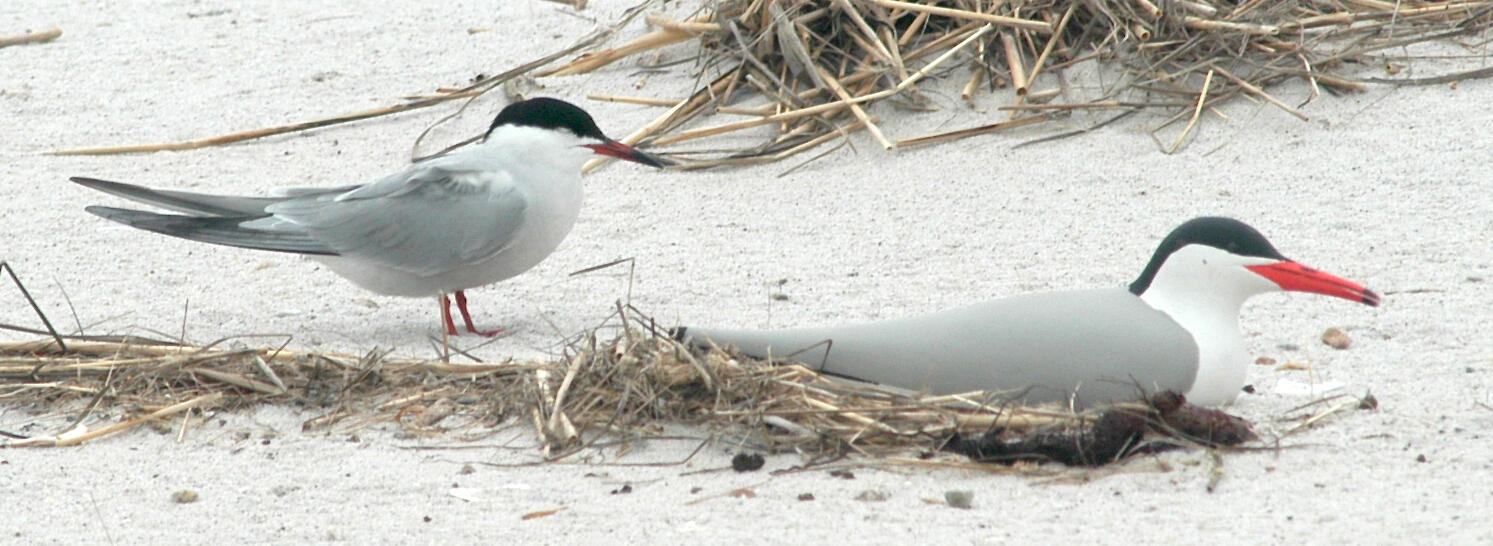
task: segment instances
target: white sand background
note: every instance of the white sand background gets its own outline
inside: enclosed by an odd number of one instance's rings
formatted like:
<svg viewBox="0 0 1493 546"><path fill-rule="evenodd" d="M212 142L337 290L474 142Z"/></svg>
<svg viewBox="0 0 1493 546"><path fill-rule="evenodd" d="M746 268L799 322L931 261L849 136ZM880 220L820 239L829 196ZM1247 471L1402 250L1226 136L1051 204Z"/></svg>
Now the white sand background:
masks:
<svg viewBox="0 0 1493 546"><path fill-rule="evenodd" d="M1229 119L1207 118L1183 152L1164 156L1146 132L1159 121L1142 115L1082 137L1012 149L1056 127L886 153L866 137L784 177L791 164L702 172L661 172L625 163L588 175L588 203L572 235L550 259L526 275L471 293L479 322L508 326L516 334L475 352L486 360L555 354L565 337L601 323L630 288L625 268L573 278L566 273L619 258L636 258L630 301L663 322L751 327L844 323L923 312L1023 292L1126 284L1172 226L1198 214L1228 214L1256 225L1288 256L1378 289L1386 298L1379 309L1307 294L1269 295L1247 304L1241 321L1253 353L1311 366L1312 373L1255 366L1249 380L1259 390L1231 407L1270 436L1294 425L1279 419L1311 398L1279 387L1316 381L1373 390L1381 409L1344 413L1284 440L1280 451L1225 455L1216 492L1205 491L1212 465L1201 451L1139 458L1106 472L1063 471L1078 483L952 470L858 468L852 481L815 471L781 475L690 472L727 465L733 446L709 445L685 466L551 465L519 469L488 466L536 460L522 424L483 441L406 437L385 428L301 433L303 415L281 407L222 413L177 437L141 429L69 449L0 449L0 543L586 543L1003 543L1397 543L1411 540L1461 544L1493 542L1493 394L1493 270L1492 83L1476 81L1315 99L1304 123L1269 105L1238 101L1223 108ZM297 257L196 244L121 227L86 214L84 205L120 202L66 182L76 174L197 191L262 194L277 186L358 183L401 167L416 135L450 107L197 151L94 157L41 156L61 148L186 140L371 108L509 68L562 47L627 6L600 0L578 15L550 2L71 2L8 0L0 11L0 35L59 25L65 34L55 42L0 50L0 249L59 327L95 334L152 333L203 343L244 334L285 334L297 348L359 352L378 347L429 357L438 319L434 302L374 296ZM683 98L692 88L692 64L675 66L634 89L641 76L631 62L581 77L541 80L545 93L579 102L615 137L661 114L658 108L586 101L587 92ZM894 139L989 123L1005 114L972 111L958 100L956 79L923 86L943 110L919 115L873 107ZM698 443L660 441L592 456L593 463L678 461ZM60 408L19 407L0 400L0 428L33 434L53 433ZM9 281L0 288L0 323L37 325ZM972 511L925 503L954 488L974 491ZM1334 325L1353 336L1350 350L1331 350L1317 336ZM1292 105L1306 99L1310 88L1294 83L1272 90ZM745 486L758 496L690 502ZM800 465L797 455L769 456L768 470ZM198 491L195 504L174 504L173 491ZM886 493L881 503L855 499L867 489ZM521 521L521 514L563 508L552 516ZM1412 75L1434 75L1425 63L1410 65Z"/></svg>

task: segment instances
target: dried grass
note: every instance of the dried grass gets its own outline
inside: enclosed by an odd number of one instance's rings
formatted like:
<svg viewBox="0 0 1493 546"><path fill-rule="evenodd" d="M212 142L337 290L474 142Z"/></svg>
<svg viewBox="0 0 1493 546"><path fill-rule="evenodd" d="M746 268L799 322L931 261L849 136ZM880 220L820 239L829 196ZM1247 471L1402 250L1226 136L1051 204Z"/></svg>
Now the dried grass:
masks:
<svg viewBox="0 0 1493 546"><path fill-rule="evenodd" d="M548 362L459 365L438 361L393 358L382 352L348 355L261 348L190 347L135 339L106 341L70 339L62 351L55 340L0 343L0 402L11 406L53 409L84 407L71 424L54 434L29 437L8 433L10 447L73 445L194 411L243 409L261 404L291 404L321 412L303 425L306 429L388 422L420 434L442 434L442 419L458 413L488 430L506 421L530 424L546 461L564 459L608 438L655 438L664 423L699 424L732 444L770 452L798 451L827 462L851 453L892 461L953 448L981 459L1007 462L1056 460L1076 464L1100 464L1117 460L1139 446L1140 434L1148 430L1166 437L1198 437L1197 433L1173 431L1174 421L1140 403L1081 413L1060 409L998 404L999 397L980 392L930 397L828 378L798 365L776 365L718 350L692 351L656 330L636 309L620 306L614 318L633 326L605 342L589 331L570 345L564 358ZM94 430L73 426L90 413L104 410L121 415L119 422ZM1099 424L1119 420L1128 428L1106 430ZM1207 412L1194 419L1217 419ZM984 435L979 444L965 439Z"/></svg>
<svg viewBox="0 0 1493 546"><path fill-rule="evenodd" d="M81 407L70 422L52 434L31 436L0 430L1 447L66 447L185 414L179 434L184 435L193 412L242 409L261 404L290 404L323 412L303 424L303 429L325 428L344 422L392 422L421 434L443 434L442 420L461 413L479 426L490 429L506 421L528 421L547 460L557 460L582 451L607 437L657 437L662 422L701 424L738 445L769 451L793 451L832 460L852 452L898 462L910 450L924 455L948 449L985 461L1056 461L1085 465L1104 464L1156 446L1140 440L1149 432L1164 444L1230 446L1256 439L1247 422L1218 411L1189 406L1180 394L1162 391L1143 403L1121 404L1080 413L1063 408L1021 406L1000 402L1010 397L984 392L932 396L827 378L807 368L746 358L715 347L691 350L657 328L653 318L620 301L604 324L621 333L603 342L595 328L573 338L561 359L546 362L475 364L391 357L378 349L362 355L294 351L283 348L220 348L221 341L199 347L137 337L63 336L39 308L33 308L46 331L0 323L0 329L51 336L37 341L0 342L0 404L52 411ZM82 425L94 411L120 415L118 422L92 430ZM1342 404L1307 418L1298 428L1307 427L1349 406ZM31 297L7 262L0 263L22 295Z"/></svg>
<svg viewBox="0 0 1493 546"><path fill-rule="evenodd" d="M694 78L705 83L687 98L592 95L592 99L667 107L667 111L621 140L665 154L686 169L776 162L865 130L885 149L927 144L1054 122L1076 112L1148 110L1161 116L1152 129L1160 150L1170 153L1183 147L1205 111L1222 118L1216 106L1246 94L1304 120L1306 115L1267 89L1287 80L1305 80L1313 91L1303 104L1323 93L1361 92L1368 84L1429 85L1493 76L1493 67L1425 77L1379 77L1397 75L1414 56L1386 63L1386 51L1434 41L1465 47L1468 60L1486 55L1486 42L1458 42L1484 34L1493 20L1493 0L1289 0L1033 0L1015 2L860 0L717 0L683 21L655 13L644 18L654 30L614 47L592 51L557 67L559 60L607 41L653 4L645 1L564 49L467 86L368 111L178 143L63 150L58 155L127 153L205 147L360 120L461 99L471 101L502 87L510 95L523 94L505 86L525 78L582 74L641 55L639 89L653 72L693 60ZM952 96L952 89L972 105L988 92L1009 116L1000 121L928 135L895 138L868 109L882 100L904 109L935 109L929 95ZM1071 84L1068 69L1087 62L1101 63L1122 76L1096 91ZM1168 145L1156 133L1184 120L1188 126ZM1084 133L1068 131L1036 142ZM757 144L741 147L742 133Z"/></svg>
<svg viewBox="0 0 1493 546"><path fill-rule="evenodd" d="M129 426L109 428L115 432L194 408L241 409L261 404L293 404L325 412L306 425L323 428L354 417L421 427L435 426L424 413L433 406L477 416L490 426L517 417L532 423L547 456L560 457L610 433L647 434L663 421L703 424L763 449L888 453L913 447L933 449L957 430L1078 424L1084 419L1066 412L990 406L979 402L981 395L918 397L838 382L799 366L782 366L733 357L718 349L695 355L672 339L635 330L602 343L591 333L572 347L566 358L551 362L472 364L393 358L381 352L353 355L266 349L227 349L122 341L68 341L64 352L52 340L0 343L0 402L16 406L110 408L127 413ZM86 430L10 443L13 445L70 445L100 436Z"/></svg>
<svg viewBox="0 0 1493 546"><path fill-rule="evenodd" d="M1196 0L1037 0L1020 2L855 0L727 0L710 3L699 15L683 22L652 14L646 20L658 30L618 47L594 52L540 75L578 74L689 39L697 43L699 78L712 81L686 100L597 96L593 99L672 104L671 110L625 141L645 148L674 145L763 126L776 129L762 144L711 159L671 148L684 169L776 161L803 150L802 144L863 129L887 149L955 139L1054 120L1059 113L1100 108L1154 109L1168 117L1156 130L1187 119L1187 128L1164 151L1171 153L1183 145L1201 112L1245 93L1303 120L1308 116L1266 91L1269 86L1291 79L1306 80L1317 93L1363 91L1365 82L1393 83L1397 81L1357 76L1366 67L1384 67L1376 53L1420 42L1479 35L1489 27L1493 5L1489 0L1453 1L1306 0L1287 2ZM1004 88L1011 117L998 123L898 140L890 139L865 108L884 99L906 109L933 108L923 91L928 79L955 82L965 100ZM1117 66L1124 77L1096 94L1073 92L1063 71L1089 59ZM1480 69L1402 83L1448 82L1489 76L1492 70ZM686 129L696 119L747 115L745 120ZM1471 59L1482 45L1466 45Z"/></svg>

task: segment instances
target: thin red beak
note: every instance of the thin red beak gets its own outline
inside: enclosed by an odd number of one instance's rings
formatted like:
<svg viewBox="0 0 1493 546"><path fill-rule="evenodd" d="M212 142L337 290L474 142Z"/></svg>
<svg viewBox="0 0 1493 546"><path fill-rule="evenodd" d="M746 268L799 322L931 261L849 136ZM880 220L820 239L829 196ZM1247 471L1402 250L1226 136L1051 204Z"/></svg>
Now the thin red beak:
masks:
<svg viewBox="0 0 1493 546"><path fill-rule="evenodd" d="M660 168L665 165L657 159L620 142L613 140L609 140L601 144L588 144L584 145L598 154Z"/></svg>
<svg viewBox="0 0 1493 546"><path fill-rule="evenodd" d="M1376 293L1360 285L1319 270L1291 261L1283 261L1272 264L1245 266L1250 270L1268 279L1287 291L1309 292L1356 301L1371 306L1378 306L1380 298Z"/></svg>

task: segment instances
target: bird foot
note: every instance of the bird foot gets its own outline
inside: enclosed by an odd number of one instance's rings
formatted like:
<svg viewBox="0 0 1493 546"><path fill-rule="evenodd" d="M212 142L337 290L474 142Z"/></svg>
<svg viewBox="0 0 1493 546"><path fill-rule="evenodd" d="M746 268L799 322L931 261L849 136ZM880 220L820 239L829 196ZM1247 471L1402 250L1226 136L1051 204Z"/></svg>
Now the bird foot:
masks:
<svg viewBox="0 0 1493 546"><path fill-rule="evenodd" d="M490 330L480 330L468 325L467 332L483 337L494 337L507 332L506 328L500 327Z"/></svg>
<svg viewBox="0 0 1493 546"><path fill-rule="evenodd" d="M480 330L476 328L467 308L467 300L463 291L457 290L455 294L455 299L467 332L483 337L493 337L505 333L507 329L500 327L490 330ZM450 301L446 295L442 293L440 300L442 315L448 335L453 336L460 336L449 309Z"/></svg>

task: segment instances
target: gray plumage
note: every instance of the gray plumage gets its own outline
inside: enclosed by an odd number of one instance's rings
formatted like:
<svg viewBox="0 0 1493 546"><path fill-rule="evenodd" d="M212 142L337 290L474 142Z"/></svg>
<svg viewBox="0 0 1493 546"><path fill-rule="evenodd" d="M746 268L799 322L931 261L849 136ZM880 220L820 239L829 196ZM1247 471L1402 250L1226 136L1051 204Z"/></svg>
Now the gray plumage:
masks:
<svg viewBox="0 0 1493 546"><path fill-rule="evenodd" d="M1190 334L1167 315L1147 305L1139 297L1123 289L1100 289L1017 296L930 314L850 326L763 331L687 328L681 334L688 343L730 345L754 357L796 361L824 373L933 394L949 394L979 390L1003 391L1009 400L1030 403L1069 402L1070 394L1079 406L1135 399L1143 393L1166 389L1185 392L1194 384L1199 350Z"/></svg>
<svg viewBox="0 0 1493 546"><path fill-rule="evenodd" d="M439 296L447 333L456 334L446 294L453 294L468 331L489 337L503 330L477 330L467 308L464 290L508 279L527 271L553 252L572 228L583 201L581 166L598 154L656 167L664 166L658 160L605 136L586 111L561 100L542 97L511 103L497 115L481 143L425 160L365 185L290 189L275 197L241 197L163 190L82 177L71 179L82 186L179 213L167 214L101 206L86 207L87 212L134 227L189 240L260 250L303 254L365 289L381 294L412 297Z"/></svg>

